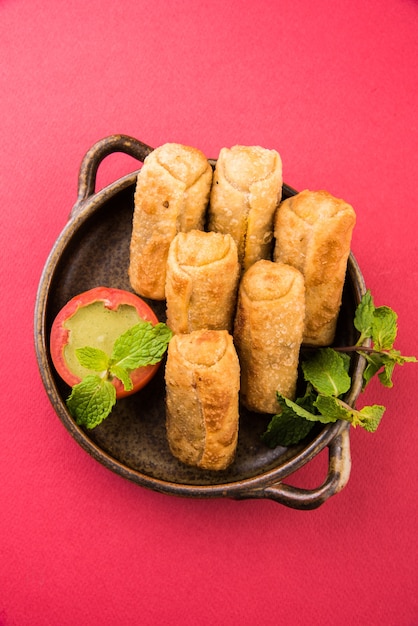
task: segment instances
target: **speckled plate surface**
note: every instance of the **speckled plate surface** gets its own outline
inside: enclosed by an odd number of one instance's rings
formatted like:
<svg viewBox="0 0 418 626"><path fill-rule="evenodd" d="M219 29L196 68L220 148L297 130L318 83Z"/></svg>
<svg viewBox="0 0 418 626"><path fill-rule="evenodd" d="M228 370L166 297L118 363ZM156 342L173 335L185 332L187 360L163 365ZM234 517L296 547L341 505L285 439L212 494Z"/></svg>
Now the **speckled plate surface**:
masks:
<svg viewBox="0 0 418 626"><path fill-rule="evenodd" d="M295 447L270 449L261 443L260 438L269 420L241 410L238 448L235 462L226 471L214 472L193 469L182 464L170 454L165 433L165 415L164 362L155 378L140 392L117 403L111 415L93 431L86 431L76 425L66 409L65 402L70 390L54 371L49 352L49 334L54 317L72 297L88 289L103 285L132 291L128 280L129 246L132 225L133 199L138 170L95 194L95 179L99 164L110 152L123 151L141 160L153 149L132 138L121 135L115 135L101 140L86 154L80 170L78 198L67 223L49 255L40 281L35 310L35 345L40 373L48 396L57 414L69 432L88 453L111 470L142 486L171 495L195 497L268 498L295 508L310 509L318 506L345 486L350 473L349 424L339 422L318 428L304 442ZM347 345L354 342L356 337L352 322L355 308L365 290L364 281L354 257L350 255L336 342ZM307 490L292 487L281 482L327 447L329 457L327 478L317 489ZM346 398L350 405L354 403L361 389L361 379L364 363L355 355L352 360L352 387ZM161 320L165 321L165 303L148 301ZM283 198L297 192L285 185L283 189Z"/></svg>

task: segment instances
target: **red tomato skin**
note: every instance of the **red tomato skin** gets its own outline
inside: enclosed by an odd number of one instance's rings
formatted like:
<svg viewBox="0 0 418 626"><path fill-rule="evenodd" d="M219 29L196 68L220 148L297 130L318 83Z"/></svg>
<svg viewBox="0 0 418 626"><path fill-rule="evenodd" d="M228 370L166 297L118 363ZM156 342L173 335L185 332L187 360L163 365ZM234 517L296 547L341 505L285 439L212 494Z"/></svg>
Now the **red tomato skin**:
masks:
<svg viewBox="0 0 418 626"><path fill-rule="evenodd" d="M74 315L78 309L98 301L102 301L105 307L111 310L115 310L122 304L133 306L144 321L149 321L155 326L159 321L152 309L139 297L128 291L100 286L89 290L75 296L60 310L51 327L50 340L50 355L55 368L60 377L71 387L78 383L82 380L72 373L67 366L64 355L64 349L68 341L69 332L64 325L65 321ZM137 392L151 380L158 370L160 363L153 365L145 366L131 372L131 378L133 385L132 390L126 391L119 379L113 379L112 383L116 387L116 398L122 398Z"/></svg>

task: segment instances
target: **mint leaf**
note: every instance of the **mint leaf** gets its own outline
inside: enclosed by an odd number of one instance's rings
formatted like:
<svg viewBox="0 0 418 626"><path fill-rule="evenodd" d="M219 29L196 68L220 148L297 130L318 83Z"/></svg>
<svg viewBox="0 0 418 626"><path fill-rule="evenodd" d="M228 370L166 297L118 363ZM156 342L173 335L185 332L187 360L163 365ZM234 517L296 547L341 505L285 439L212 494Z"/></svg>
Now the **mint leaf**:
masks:
<svg viewBox="0 0 418 626"><path fill-rule="evenodd" d="M98 372L107 371L109 363L109 358L107 354L103 351L97 348L89 347L84 347L82 348L78 348L75 352L78 360L82 366L90 370Z"/></svg>
<svg viewBox="0 0 418 626"><path fill-rule="evenodd" d="M289 446L297 444L309 434L316 424L303 417L299 417L295 410L300 410L305 411L308 415L313 409L313 405L316 395L313 391L311 385L308 384L304 396L297 399L295 403L284 398L281 394L277 393L277 399L280 405L280 412L274 416L268 425L266 432L261 437L262 441L272 449L278 445L285 446Z"/></svg>
<svg viewBox="0 0 418 626"><path fill-rule="evenodd" d="M350 356L346 353L342 352L338 352L339 356L343 359L343 366L348 376L349 374L350 367L351 363L351 359Z"/></svg>
<svg viewBox="0 0 418 626"><path fill-rule="evenodd" d="M320 394L319 394L315 402L315 406L321 415L322 420L326 422L334 422L340 419L348 421L352 421L348 405L343 406L337 398Z"/></svg>
<svg viewBox="0 0 418 626"><path fill-rule="evenodd" d="M396 361L388 355L382 355L383 370L377 375L382 385L388 388L393 387L392 375L396 364Z"/></svg>
<svg viewBox="0 0 418 626"><path fill-rule="evenodd" d="M120 336L115 342L111 358L112 365L116 364L126 370L133 370L142 366L155 364L161 361L168 344L172 336L172 332L164 323L159 323L154 326L149 322L144 321L137 324Z"/></svg>
<svg viewBox="0 0 418 626"><path fill-rule="evenodd" d="M298 417L291 411L291 413L283 412L274 416L270 422L265 433L262 436L262 441L272 449L279 445L286 447L297 444L309 434L315 425L314 423L302 418Z"/></svg>
<svg viewBox="0 0 418 626"><path fill-rule="evenodd" d="M351 385L351 381L346 368L347 360L334 350L330 348L324 348L317 351L304 362L302 364L302 369L306 380L311 383L318 392L327 395L338 396L348 391Z"/></svg>
<svg viewBox="0 0 418 626"><path fill-rule="evenodd" d="M386 306L382 306L375 309L372 324L372 339L374 343L374 350L388 350L392 348L397 334L397 314L390 308Z"/></svg>
<svg viewBox="0 0 418 626"><path fill-rule="evenodd" d="M417 361L416 357L412 356L405 356L401 354L399 350L394 349L390 349L387 354L390 357L394 360L397 365L402 365L409 362L417 362Z"/></svg>
<svg viewBox="0 0 418 626"><path fill-rule="evenodd" d="M318 414L315 410L306 409L299 401L293 401L287 398L281 397L281 399L284 403L286 407L292 411L294 415L309 421L323 421L322 416ZM328 423L327 419L324 423Z"/></svg>
<svg viewBox="0 0 418 626"><path fill-rule="evenodd" d="M133 384L128 371L122 367L115 364L110 366L109 370L110 374L118 378L122 383L124 387L125 391L129 391L133 389Z"/></svg>
<svg viewBox="0 0 418 626"><path fill-rule="evenodd" d="M359 412L360 419L358 424L363 427L366 431L371 432L375 432L380 423L382 417L385 411L385 407L380 405L364 406Z"/></svg>
<svg viewBox="0 0 418 626"><path fill-rule="evenodd" d="M363 355L367 363L366 367L363 373L363 391L370 381L381 369L384 365L384 355L378 352L372 352L370 353L364 353Z"/></svg>
<svg viewBox="0 0 418 626"><path fill-rule="evenodd" d="M116 401L116 389L110 382L96 375L89 375L71 389L72 391L66 402L68 408L78 425L92 429L102 422L110 413Z"/></svg>
<svg viewBox="0 0 418 626"><path fill-rule="evenodd" d="M360 337L358 341L359 346L366 338L370 338L372 334L373 317L375 309L372 296L369 289L363 296L355 311L354 324L355 328L360 332Z"/></svg>

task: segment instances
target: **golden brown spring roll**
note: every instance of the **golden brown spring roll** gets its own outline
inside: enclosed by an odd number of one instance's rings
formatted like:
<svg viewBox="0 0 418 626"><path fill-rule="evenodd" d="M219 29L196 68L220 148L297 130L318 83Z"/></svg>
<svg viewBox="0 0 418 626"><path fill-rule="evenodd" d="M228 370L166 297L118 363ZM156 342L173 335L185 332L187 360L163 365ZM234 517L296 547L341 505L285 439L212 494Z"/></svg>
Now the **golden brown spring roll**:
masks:
<svg viewBox="0 0 418 626"><path fill-rule="evenodd" d="M234 340L241 366L241 402L250 410L263 413L276 413L279 409L275 391L292 400L295 394L298 372L299 352L303 334L305 310L305 292L303 276L298 270L288 265L261 259L248 269L240 283L234 331Z"/></svg>
<svg viewBox="0 0 418 626"><path fill-rule="evenodd" d="M304 274L306 291L306 316L303 343L322 347L331 344L334 338L337 320L340 308L348 258L350 251L352 233L356 220L356 215L351 205L325 191L313 191L305 190L283 201L277 211L275 219L275 239L274 260L290 264L300 270Z"/></svg>
<svg viewBox="0 0 418 626"><path fill-rule="evenodd" d="M231 236L219 233L194 230L187 233L178 233L170 245L167 263L166 288L167 314L167 324L174 333L189 333L194 330L205 329L225 330L232 331L232 327L239 273L239 268L236 245Z"/></svg>
<svg viewBox="0 0 418 626"><path fill-rule="evenodd" d="M169 345L165 372L166 390L166 425L168 442L173 455L185 464L204 469L221 470L229 466L234 458L237 443L239 419L239 389L240 371L238 359L230 334L226 331L204 330L181 335L174 335Z"/></svg>
<svg viewBox="0 0 418 626"><path fill-rule="evenodd" d="M132 288L141 296L158 300L165 299L166 262L170 243L178 232L184 232L194 229L203 229L205 223L206 213L212 179L212 168L202 152L194 148L173 143L169 143L161 146L147 156L137 179L133 225L130 247L130 256L129 277Z"/></svg>
<svg viewBox="0 0 418 626"><path fill-rule="evenodd" d="M208 230L231 234L237 244L239 261L244 271L259 259L271 257L274 213L281 199L282 187L282 162L279 154L274 150L270 150L257 146L242 146L238 145L229 149L223 148L220 152L216 165L210 199Z"/></svg>

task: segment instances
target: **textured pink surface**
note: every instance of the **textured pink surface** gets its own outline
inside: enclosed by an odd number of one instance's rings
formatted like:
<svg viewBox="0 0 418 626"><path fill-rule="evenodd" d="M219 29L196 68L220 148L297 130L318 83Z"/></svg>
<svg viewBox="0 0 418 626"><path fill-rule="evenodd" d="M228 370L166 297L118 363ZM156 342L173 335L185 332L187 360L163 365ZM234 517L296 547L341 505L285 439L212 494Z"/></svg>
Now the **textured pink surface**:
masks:
<svg viewBox="0 0 418 626"><path fill-rule="evenodd" d="M373 384L363 402L386 404L388 410L376 435L351 431L353 468L347 488L314 512L298 512L269 501L197 501L163 496L131 484L99 465L73 441L52 410L38 374L33 345L33 307L41 270L76 198L78 168L84 153L100 138L115 133L130 134L153 146L173 140L199 147L209 157L216 157L222 146L257 143L281 152L286 182L299 190L324 188L354 204L358 217L352 248L377 303L390 305L399 313L398 349L417 356L417 234L416 188L418 177L418 3L412 0L341 0L295 0L247 2L138 1L74 0L61 4L49 0L0 2L1 261L0 522L0 626L205 624L412 626L418 624L417 517L417 366L406 366L395 374L395 387L390 391ZM126 156L110 156L100 168L100 186L138 167ZM295 484L313 488L321 482L326 464L319 457L293 477Z"/></svg>

